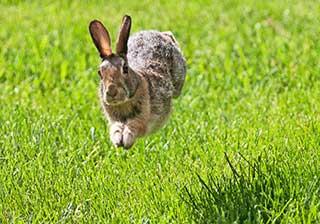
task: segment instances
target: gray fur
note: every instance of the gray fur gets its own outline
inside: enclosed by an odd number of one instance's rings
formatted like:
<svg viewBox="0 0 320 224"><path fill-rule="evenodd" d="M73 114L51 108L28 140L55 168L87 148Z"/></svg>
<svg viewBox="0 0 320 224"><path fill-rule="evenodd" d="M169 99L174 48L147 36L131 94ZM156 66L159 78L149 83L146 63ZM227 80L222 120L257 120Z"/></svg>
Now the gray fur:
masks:
<svg viewBox="0 0 320 224"><path fill-rule="evenodd" d="M141 31L130 37L128 43L128 61L131 68L136 71L141 71L148 76L153 74L160 77L165 82L163 87L166 95L169 97L179 97L185 79L186 69L186 63L184 58L173 35L169 32L149 31Z"/></svg>
<svg viewBox="0 0 320 224"><path fill-rule="evenodd" d="M143 75L147 81L149 86L149 92L151 108L151 114L155 115L154 118L155 123L151 129L156 129L164 123L171 110L171 99L179 96L185 79L186 69L186 65L184 57L183 57L176 41L172 34L168 32L150 31L141 31L130 37L128 43L128 52L127 56L129 65L133 70Z"/></svg>

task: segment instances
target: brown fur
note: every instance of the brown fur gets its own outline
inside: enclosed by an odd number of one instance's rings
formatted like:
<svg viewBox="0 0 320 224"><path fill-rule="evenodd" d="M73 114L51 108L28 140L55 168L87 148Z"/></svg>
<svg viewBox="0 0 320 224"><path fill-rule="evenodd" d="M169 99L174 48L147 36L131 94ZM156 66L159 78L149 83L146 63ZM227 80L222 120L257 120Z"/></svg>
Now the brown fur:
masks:
<svg viewBox="0 0 320 224"><path fill-rule="evenodd" d="M145 93L147 93L147 85L146 81L142 78L137 89L135 94L133 98L126 102L122 104L116 105L108 105L101 100L102 104L105 114L108 119L110 123L117 121L119 121L125 124L130 124L139 127L138 136L142 136L142 135L146 134L148 118L150 117L150 101L149 96ZM135 120L139 121L140 124L131 124L137 122ZM101 99L103 97L100 95Z"/></svg>
<svg viewBox="0 0 320 224"><path fill-rule="evenodd" d="M130 148L134 143L137 138L153 132L162 127L169 117L171 110L172 98L179 96L182 88L185 76L185 61L178 47L178 45L172 33L168 32L164 33L153 31L145 31L138 34L133 38L129 39L129 35L131 26L131 18L125 15L119 33L116 50L116 55L111 52L111 41L108 32L100 21L95 20L91 22L89 27L92 38L103 60L100 66L99 73L101 79L99 92L102 105L105 114L109 122L110 128L110 138L114 145L118 147ZM131 42L128 45L128 38Z"/></svg>

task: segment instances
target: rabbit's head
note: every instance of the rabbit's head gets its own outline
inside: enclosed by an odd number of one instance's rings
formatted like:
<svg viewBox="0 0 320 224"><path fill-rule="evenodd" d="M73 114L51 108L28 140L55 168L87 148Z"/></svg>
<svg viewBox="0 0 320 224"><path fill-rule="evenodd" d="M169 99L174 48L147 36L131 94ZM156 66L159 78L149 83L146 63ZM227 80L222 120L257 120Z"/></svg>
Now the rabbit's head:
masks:
<svg viewBox="0 0 320 224"><path fill-rule="evenodd" d="M127 54L127 44L130 32L131 24L131 20L130 16L124 16L120 29L116 46L116 51L114 54L111 49L111 40L108 31L100 21L94 19L89 26L89 30L93 41L100 54L102 61L98 72L101 79L101 95L103 102L109 105L118 105L128 101L134 94L138 84L137 75L128 67Z"/></svg>

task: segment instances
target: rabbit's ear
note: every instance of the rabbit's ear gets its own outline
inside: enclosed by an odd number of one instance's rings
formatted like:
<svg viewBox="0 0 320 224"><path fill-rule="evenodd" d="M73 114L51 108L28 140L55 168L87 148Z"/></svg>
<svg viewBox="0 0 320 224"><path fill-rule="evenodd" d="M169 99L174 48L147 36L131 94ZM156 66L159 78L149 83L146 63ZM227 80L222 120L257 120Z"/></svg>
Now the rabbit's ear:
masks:
<svg viewBox="0 0 320 224"><path fill-rule="evenodd" d="M122 24L119 31L118 38L116 46L116 53L119 55L126 55L127 53L127 42L130 34L131 24L131 17L127 15L126 15L123 17Z"/></svg>
<svg viewBox="0 0 320 224"><path fill-rule="evenodd" d="M107 30L101 22L97 20L93 20L90 24L89 26L89 30L93 41L100 54L100 57L103 58L112 54L111 45L111 40L109 34Z"/></svg>

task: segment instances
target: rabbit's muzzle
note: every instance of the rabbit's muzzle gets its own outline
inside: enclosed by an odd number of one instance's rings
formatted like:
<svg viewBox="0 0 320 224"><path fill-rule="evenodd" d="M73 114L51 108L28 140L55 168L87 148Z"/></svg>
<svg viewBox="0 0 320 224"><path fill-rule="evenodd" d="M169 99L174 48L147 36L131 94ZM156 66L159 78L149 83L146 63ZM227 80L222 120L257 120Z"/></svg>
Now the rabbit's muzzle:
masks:
<svg viewBox="0 0 320 224"><path fill-rule="evenodd" d="M109 105L118 105L126 102L128 99L126 92L124 88L120 86L115 85L117 84L109 83L111 84L104 85L104 88L102 85L103 90L102 91L102 98L105 103Z"/></svg>
<svg viewBox="0 0 320 224"><path fill-rule="evenodd" d="M111 99L115 98L117 96L118 90L117 92L117 87L115 85L111 84L107 87L106 93L107 97L108 100L108 97Z"/></svg>

